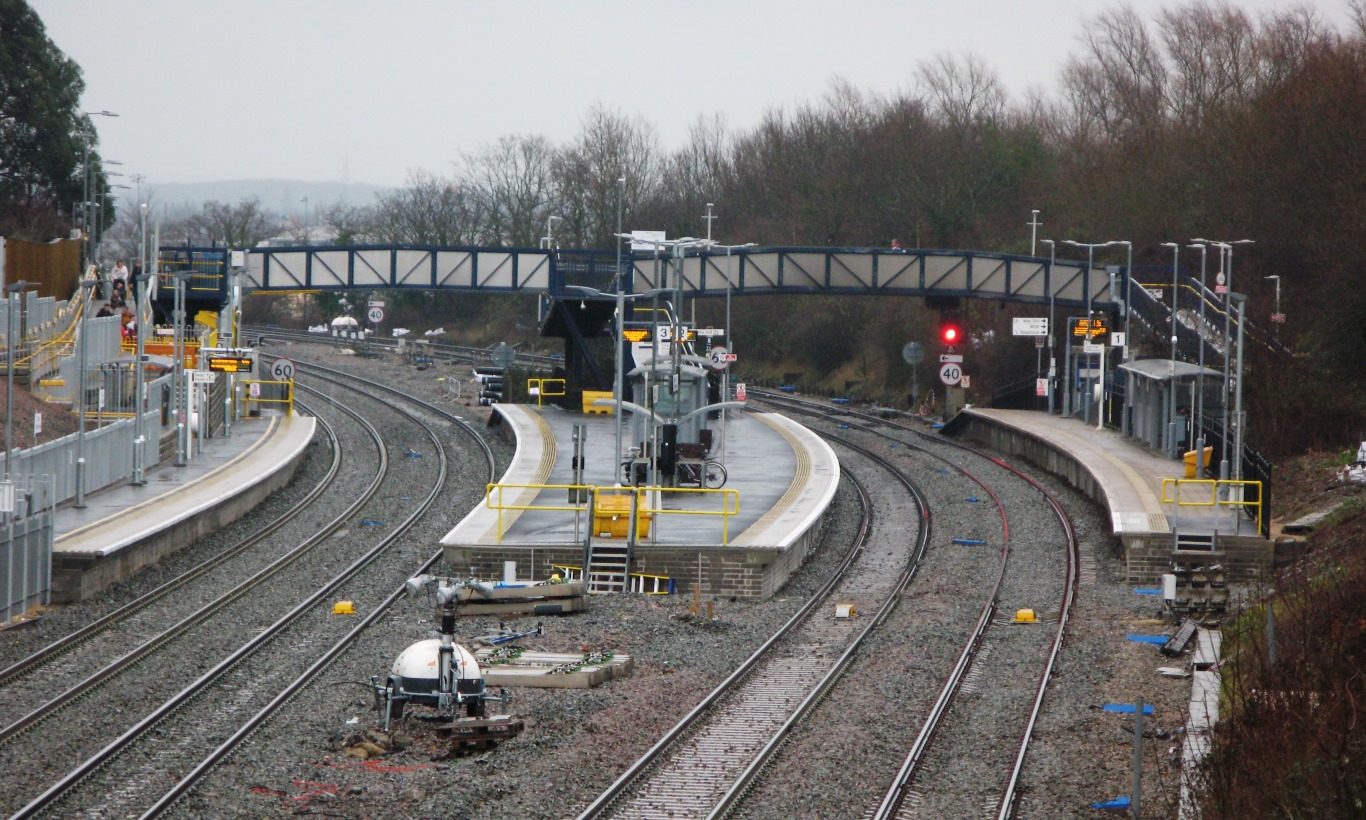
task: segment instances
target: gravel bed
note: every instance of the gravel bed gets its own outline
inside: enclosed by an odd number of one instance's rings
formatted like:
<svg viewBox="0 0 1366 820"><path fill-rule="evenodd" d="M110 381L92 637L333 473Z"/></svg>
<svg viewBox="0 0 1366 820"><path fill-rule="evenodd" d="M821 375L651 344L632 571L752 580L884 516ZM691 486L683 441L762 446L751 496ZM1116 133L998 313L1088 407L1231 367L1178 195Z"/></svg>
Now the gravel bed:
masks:
<svg viewBox="0 0 1366 820"><path fill-rule="evenodd" d="M172 810L173 817L253 817L300 812L352 818L398 816L466 818L573 816L781 625L833 571L857 521L856 500L842 485L818 549L778 597L766 602L716 600L714 621L689 617L687 599L635 595L594 597L587 613L545 621L546 635L523 641L530 648L560 651L607 648L631 655L636 663L633 675L591 690L514 689L512 711L526 719L526 732L492 751L442 760L443 747L418 724L382 737L363 680L385 672L398 651L435 630L429 606L404 599ZM1000 521L982 514L983 504L964 504L966 485L907 451L889 447L935 495L935 531L921 581L859 658L845 681L881 681L862 690L847 690L821 710L841 722L835 731L797 730L788 749L808 748L809 773L788 783L782 810L748 816L835 817L863 813L848 796L867 794L869 781L886 783L941 681L961 631L975 618L974 581L995 561L981 561L983 548L948 544L949 537L1000 538ZM1162 625L1148 620L1159 605L1123 583L1124 561L1102 510L1050 477L1040 481L1062 496L1082 543L1084 578L1069 634L1025 770L1021 817L1090 816L1087 803L1128 792L1129 719L1099 712L1098 705L1142 695L1158 709L1148 725L1166 733L1180 725L1189 683L1159 678L1153 670L1166 662L1151 646L1124 642L1125 632L1161 630ZM467 375L467 366L418 371L390 361L344 357L323 346L291 345L284 354L378 379L433 401L447 393L439 377ZM153 585L143 572L100 601L50 612L41 625L0 638L0 656L16 659L34 647ZM1176 782L1166 751L1177 739L1153 741L1144 786L1151 817ZM430 551L478 496L473 489L425 522L418 542ZM299 485L327 468L311 457L296 482L266 503L303 492ZM459 634L476 635L498 626L493 618L460 618ZM347 754L364 737L386 748L379 759L364 760ZM208 547L215 534L151 570L159 575ZM442 403L480 425L488 418L487 409ZM910 534L916 524L901 513L886 521ZM941 508L970 513L957 522ZM1013 755L1018 737L1000 739ZM982 806L969 805L962 814L983 814ZM499 443L500 460L505 464L509 446ZM424 551L411 549L412 569Z"/></svg>

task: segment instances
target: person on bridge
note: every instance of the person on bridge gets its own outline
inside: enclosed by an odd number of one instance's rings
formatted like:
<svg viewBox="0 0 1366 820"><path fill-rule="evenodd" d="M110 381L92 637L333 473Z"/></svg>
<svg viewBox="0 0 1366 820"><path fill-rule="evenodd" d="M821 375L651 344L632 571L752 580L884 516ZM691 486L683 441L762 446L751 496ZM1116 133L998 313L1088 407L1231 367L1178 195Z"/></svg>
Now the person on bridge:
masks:
<svg viewBox="0 0 1366 820"><path fill-rule="evenodd" d="M905 250L897 238L891 239L891 249L893 252L904 253Z"/></svg>

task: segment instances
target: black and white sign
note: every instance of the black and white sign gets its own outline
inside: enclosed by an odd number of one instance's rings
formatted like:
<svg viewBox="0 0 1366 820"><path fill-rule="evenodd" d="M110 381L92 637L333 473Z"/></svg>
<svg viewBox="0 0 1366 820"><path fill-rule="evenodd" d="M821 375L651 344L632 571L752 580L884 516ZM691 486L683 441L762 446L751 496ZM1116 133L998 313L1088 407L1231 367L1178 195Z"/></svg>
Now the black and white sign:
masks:
<svg viewBox="0 0 1366 820"><path fill-rule="evenodd" d="M377 324L383 321L384 317L384 311L382 307L368 307L367 318L373 324Z"/></svg>
<svg viewBox="0 0 1366 820"><path fill-rule="evenodd" d="M730 362L735 360L735 354L730 354L727 348L723 346L715 346L710 352L710 367L715 370L722 371L727 369Z"/></svg>
<svg viewBox="0 0 1366 820"><path fill-rule="evenodd" d="M944 363L939 370L939 376L942 383L948 386L955 386L961 381L963 374L961 363Z"/></svg>
<svg viewBox="0 0 1366 820"><path fill-rule="evenodd" d="M956 363L961 364L965 358L960 354L940 354L939 358L940 364L951 363Z"/></svg>
<svg viewBox="0 0 1366 820"><path fill-rule="evenodd" d="M1037 318L1023 317L1017 317L1012 319L1012 332L1014 336L1048 336L1048 317Z"/></svg>
<svg viewBox="0 0 1366 820"><path fill-rule="evenodd" d="M284 358L280 358L275 360L271 367L271 374L274 379L278 381L289 381L293 379L295 372L295 365L290 359Z"/></svg>

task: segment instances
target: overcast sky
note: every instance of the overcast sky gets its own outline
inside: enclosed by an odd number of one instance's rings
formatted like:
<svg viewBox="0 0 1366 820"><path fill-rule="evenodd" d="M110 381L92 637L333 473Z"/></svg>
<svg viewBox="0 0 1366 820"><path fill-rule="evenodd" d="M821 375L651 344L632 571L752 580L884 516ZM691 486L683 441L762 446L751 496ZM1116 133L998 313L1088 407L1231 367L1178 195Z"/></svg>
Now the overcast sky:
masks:
<svg viewBox="0 0 1366 820"><path fill-rule="evenodd" d="M624 0L537 2L434 0L30 0L57 46L81 66L86 82L84 108L117 112L118 119L96 117L104 157L123 162L125 174L144 174L150 184L269 178L401 185L414 168L448 175L457 156L509 134L543 134L559 145L576 135L585 112L595 103L654 124L666 149L679 148L699 115L722 114L734 131L753 127L766 109L819 100L837 76L866 92L886 95L909 87L917 64L945 53L978 55L996 70L1016 100L1030 86L1054 94L1060 67L1077 46L1084 20L1115 4L1096 0L909 0L628 2ZM1309 5L1341 29L1347 21L1346 0L1320 0ZM1240 0L1233 4L1253 12L1288 8L1288 0ZM1149 20L1171 2L1131 0Z"/></svg>

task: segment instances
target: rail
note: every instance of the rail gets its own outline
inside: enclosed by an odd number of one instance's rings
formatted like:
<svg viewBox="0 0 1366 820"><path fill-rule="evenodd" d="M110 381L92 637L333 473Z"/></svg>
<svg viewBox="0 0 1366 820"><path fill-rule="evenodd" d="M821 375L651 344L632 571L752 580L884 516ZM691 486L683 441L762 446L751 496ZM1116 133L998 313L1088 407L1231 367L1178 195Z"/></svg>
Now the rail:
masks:
<svg viewBox="0 0 1366 820"><path fill-rule="evenodd" d="M562 378L528 378L527 383L527 395L536 397L538 409L542 407L542 398L546 396L555 397L561 397L566 395L566 380ZM558 387L559 392L551 392L554 387Z"/></svg>
<svg viewBox="0 0 1366 820"><path fill-rule="evenodd" d="M1255 507L1257 531L1262 533L1262 482L1253 480L1211 479L1181 479L1165 478L1162 483L1162 504L1173 504L1178 507L1212 507L1219 506L1242 507ZM1209 500L1191 500L1184 498L1182 490L1185 486L1209 487ZM1255 500L1244 500L1242 487L1252 486L1255 490ZM1176 488L1175 496L1169 495L1168 488L1174 484ZM1219 497L1221 489L1228 490L1224 499Z"/></svg>
<svg viewBox="0 0 1366 820"><path fill-rule="evenodd" d="M294 384L292 380L286 381L264 380L244 380L248 393L246 406L249 414L251 414L253 401L256 405L269 404L284 404L286 415L292 415L294 399ZM267 397L262 395L261 385L284 385L284 398ZM256 412L260 410L258 405Z"/></svg>

